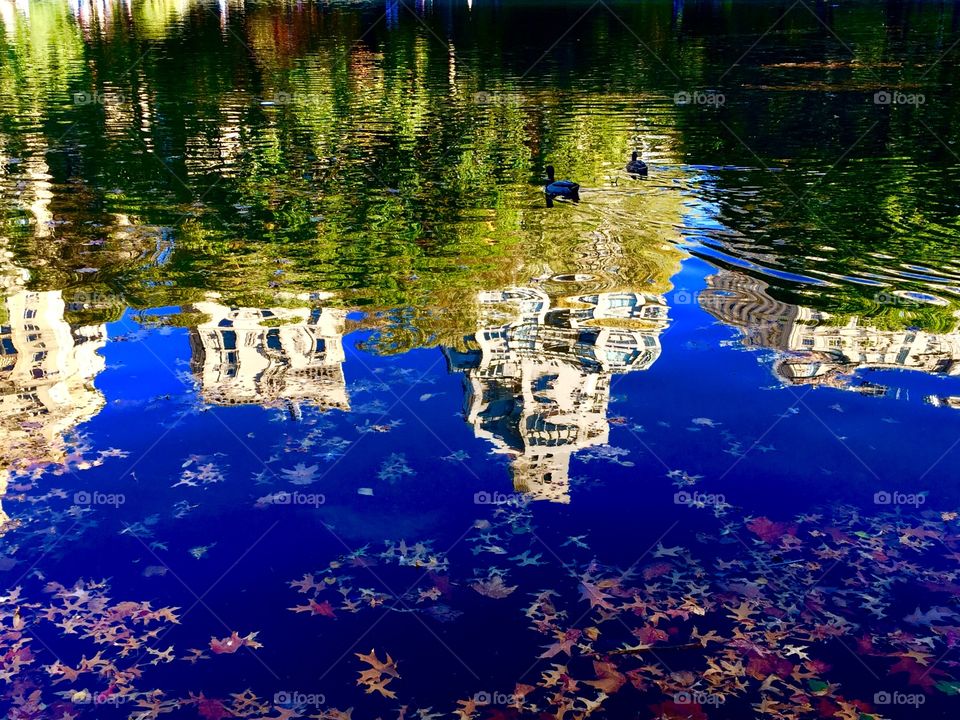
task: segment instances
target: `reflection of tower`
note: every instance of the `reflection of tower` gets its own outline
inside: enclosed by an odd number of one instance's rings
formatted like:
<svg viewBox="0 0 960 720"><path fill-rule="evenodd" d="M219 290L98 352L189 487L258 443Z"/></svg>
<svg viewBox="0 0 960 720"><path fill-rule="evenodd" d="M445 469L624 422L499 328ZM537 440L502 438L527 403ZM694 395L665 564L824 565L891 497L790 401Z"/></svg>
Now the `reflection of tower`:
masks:
<svg viewBox="0 0 960 720"><path fill-rule="evenodd" d="M474 337L476 348L465 353L446 350L452 368L464 372L467 391L465 403L467 420L474 426L476 434L494 444L496 451L512 455L515 490L531 494L535 498L569 503L568 476L570 458L578 450L607 441L609 427L606 418L612 374L649 368L660 354L659 334L666 325L667 309L661 298L631 292L594 294L567 298L564 307L552 307L551 299L539 289L526 287L479 294L481 329Z"/></svg>
<svg viewBox="0 0 960 720"><path fill-rule="evenodd" d="M287 403L297 413L300 402L324 409L350 409L342 366L345 358L342 341L345 319L344 311L330 308L274 308L270 309L240 308L232 309L214 302L199 302L193 308L209 318L191 331L192 367L201 383L203 398L208 402L222 405Z"/></svg>
<svg viewBox="0 0 960 720"><path fill-rule="evenodd" d="M759 347L787 349L785 336L789 334L789 330L800 318L802 312L807 314L801 319L805 321L812 319L811 311L776 300L767 293L768 284L755 278L730 271L721 271L707 278L707 288L699 295L701 306L724 323L737 327L743 334L743 344L748 347Z"/></svg>
<svg viewBox="0 0 960 720"><path fill-rule="evenodd" d="M872 384L851 386L849 375L861 367L913 369L938 374L960 375L960 332L936 334L918 330L881 330L862 325L859 318L853 316L843 325L832 322L830 314L774 300L768 293L768 285L761 280L730 271L721 271L707 279L708 289L701 294L701 303L707 311L722 321L738 328L744 334L743 343L749 347L767 347L784 353L774 364L774 372L781 381L790 384L812 384L855 389L862 392L882 393L883 389Z"/></svg>
<svg viewBox="0 0 960 720"><path fill-rule="evenodd" d="M2 433L0 444L0 473L7 474L8 468L63 461L66 452L63 435L76 425L93 417L103 405L103 396L93 387L92 380L104 368L104 360L97 352L105 345L107 334L103 325L72 328L64 319L65 304L59 291L36 292L20 291L7 298L5 304L6 321L0 328L0 426ZM0 510L0 526L5 519Z"/></svg>

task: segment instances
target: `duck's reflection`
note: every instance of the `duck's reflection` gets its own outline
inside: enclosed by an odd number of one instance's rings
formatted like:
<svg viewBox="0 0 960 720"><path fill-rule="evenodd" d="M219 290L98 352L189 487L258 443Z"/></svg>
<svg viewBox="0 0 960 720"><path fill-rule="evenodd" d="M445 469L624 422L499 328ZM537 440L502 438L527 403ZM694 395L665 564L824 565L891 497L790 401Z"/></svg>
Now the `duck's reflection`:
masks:
<svg viewBox="0 0 960 720"><path fill-rule="evenodd" d="M613 374L648 369L660 355L659 335L667 322L667 307L660 297L631 292L614 292L568 297L556 302L539 288L521 287L479 294L479 331L468 340L468 351L445 350L451 369L464 372L466 417L478 436L490 441L496 452L511 455L515 489L537 499L569 503L569 467L571 456L580 449L606 442L608 435L607 411Z"/></svg>
<svg viewBox="0 0 960 720"><path fill-rule="evenodd" d="M200 384L202 397L208 403L220 405L258 404L287 406L293 415L299 415L301 404L324 409L349 410L349 401L342 366L345 359L342 340L346 313L334 308L231 308L213 301L195 303L192 309L204 315L206 319L191 330L192 369Z"/></svg>
<svg viewBox="0 0 960 720"><path fill-rule="evenodd" d="M911 369L936 374L960 376L960 332L932 333L917 329L883 330L867 326L856 316L839 323L828 313L779 301L772 297L764 281L739 273L723 270L707 279L707 289L699 296L702 307L721 321L740 329L744 346L782 351L773 366L774 373L784 384L828 386L876 395L885 395L888 388L855 379L853 373L862 368L887 369ZM952 398L931 398L932 403L956 406Z"/></svg>

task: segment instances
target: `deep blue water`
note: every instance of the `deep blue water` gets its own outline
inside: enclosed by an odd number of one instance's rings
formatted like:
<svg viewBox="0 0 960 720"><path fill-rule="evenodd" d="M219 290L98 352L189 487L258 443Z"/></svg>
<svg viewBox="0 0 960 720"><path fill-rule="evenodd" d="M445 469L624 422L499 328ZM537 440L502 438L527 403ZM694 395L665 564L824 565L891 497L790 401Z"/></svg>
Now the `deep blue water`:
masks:
<svg viewBox="0 0 960 720"><path fill-rule="evenodd" d="M5 537L23 542L5 576L43 600L42 581L108 578L110 599L148 599L154 607L181 607L182 620L155 647L206 648L211 639L257 631L264 648L205 660L145 666L144 677L167 694L198 692L221 699L249 687L262 698L286 691L324 696L331 707L353 706L361 718L392 711L393 704L351 689L359 667L352 653L382 648L398 661L406 704L447 708L476 693L511 693L513 681L534 684L545 665L537 650L551 639L532 631L522 611L533 593L555 587L574 621L588 607L577 600L577 577L592 561L618 568L650 566L656 545L689 548L696 558L804 557L821 543L801 532L802 550L777 552L744 529L752 517L784 522L805 514L836 512L836 507L902 526L936 519L959 503L951 477L956 440L952 410L930 406L924 396L956 394L956 380L903 370L867 371L862 377L894 389L886 398L829 388L783 387L770 373L774 352L743 350L737 333L694 304L670 306L670 325L660 336L663 352L649 369L612 376L608 442L576 453L569 462L569 504L523 500L514 491L510 463L463 420L464 380L437 347L384 358L359 349L369 331L345 335L343 371L352 411L303 409L299 418L282 408L208 406L201 403L191 374L188 330L142 326L133 312L107 326L106 367L95 383L106 401L101 412L75 430L84 437L84 458L104 448L121 448L129 455L55 477L39 471L29 489L5 501L5 509L24 523ZM439 602L456 613L443 622L409 599L386 611L412 585L426 585L424 570L383 565L346 568L350 585L386 594L385 606L328 617L289 613L304 598L287 584L361 548L371 555L397 541L424 542L449 556L449 592ZM862 668L841 641L815 645L815 658L835 667L824 676L842 678L844 691L870 697L889 688L911 689L886 677L886 658L866 657ZM915 609L954 604L906 579L892 587L886 619L866 622L844 642L893 630ZM502 493L518 504L523 527L494 533L508 554L478 553L476 521L499 521L492 506L475 503L478 493ZM37 621L33 647L76 662L83 642ZM519 588L503 600L486 599L468 585L497 567ZM323 496L323 505L256 507L257 499L283 490ZM657 691L622 690L607 712L618 714L656 703ZM714 269L699 260L688 260L675 283L697 293ZM183 471L210 462L220 481L197 487L171 487ZM719 512L677 504L676 492L721 495L728 505ZM667 650L657 655L672 672L697 671L698 658L686 651ZM875 492L924 493L920 507L877 505ZM946 580L955 574L941 552L924 553L924 573ZM823 564L817 589L829 595L851 569ZM75 492L121 495L124 504L78 508ZM612 619L602 639L609 650L635 639ZM314 483L297 486L283 473L300 463L316 467ZM675 487L672 469L703 478L690 487ZM509 559L528 549L543 565L520 567ZM932 691L923 712L950 705L941 692ZM696 623L700 629L725 627L722 613ZM398 477L377 477L398 456L403 470ZM719 603L721 577L701 577ZM776 579L781 565L762 574L770 581L796 585L797 578ZM947 524L940 541L951 547L954 521ZM147 567L164 568L166 574L143 577ZM112 705L97 705L97 716L110 716ZM47 498L53 487L64 489L64 498ZM752 700L731 696L731 708ZM188 550L209 547L198 560ZM685 637L679 627L664 641ZM115 712L132 712L125 701Z"/></svg>
<svg viewBox="0 0 960 720"><path fill-rule="evenodd" d="M230 2L99 3L39 1L0 4L0 412L0 707L8 718L419 718L954 718L960 689L960 350L955 87L960 8L943 3L483 2L376 3ZM541 176L547 162L583 183L581 202L545 204ZM634 148L649 162L649 178L630 177L622 167ZM876 101L887 89L925 97L922 104ZM677 101L677 93L706 93L710 108Z"/></svg>

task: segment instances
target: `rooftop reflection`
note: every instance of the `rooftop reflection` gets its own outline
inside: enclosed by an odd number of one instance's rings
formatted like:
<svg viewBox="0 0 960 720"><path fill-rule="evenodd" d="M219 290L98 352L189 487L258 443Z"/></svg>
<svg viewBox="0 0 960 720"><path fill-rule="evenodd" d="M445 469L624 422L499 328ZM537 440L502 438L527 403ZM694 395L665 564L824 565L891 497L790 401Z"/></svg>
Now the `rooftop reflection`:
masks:
<svg viewBox="0 0 960 720"><path fill-rule="evenodd" d="M785 384L826 386L879 395L886 394L886 388L869 383L855 381L853 374L863 368L916 370L928 373L960 376L960 332L935 333L915 328L900 330L884 330L869 326L866 321L856 316L841 320L829 313L780 301L770 295L768 282L725 269L707 278L707 289L700 295L700 303L705 310L723 322L740 329L743 345L750 348L768 348L782 352L772 367L776 377ZM951 404L947 398L942 404Z"/></svg>
<svg viewBox="0 0 960 720"><path fill-rule="evenodd" d="M294 415L298 415L302 403L322 409L349 410L349 401L342 366L345 359L342 340L346 316L344 311L331 308L233 308L209 300L193 304L192 309L208 318L190 331L193 370L200 384L201 397L208 403L219 405L286 405Z"/></svg>
<svg viewBox="0 0 960 720"><path fill-rule="evenodd" d="M104 405L103 395L94 387L93 380L104 368L104 359L99 353L107 341L106 325L72 327L63 319L66 305L60 291L33 292L24 290L7 297L4 304L6 319L0 327L0 426L2 433L0 444L0 499L4 494L12 474L29 470L33 466L63 462L69 453L64 436L79 424L95 416ZM0 507L0 530L8 518Z"/></svg>
<svg viewBox="0 0 960 720"><path fill-rule="evenodd" d="M474 427L476 435L492 443L495 452L510 455L515 489L535 499L569 503L569 463L578 450L607 442L609 427L607 415L612 377L616 374L649 369L660 355L659 334L667 325L667 307L662 297L634 292L613 292L578 295L555 301L538 287L515 287L500 291L480 293L477 298L481 329L469 339L469 351L445 350L451 369L464 373L466 420Z"/></svg>

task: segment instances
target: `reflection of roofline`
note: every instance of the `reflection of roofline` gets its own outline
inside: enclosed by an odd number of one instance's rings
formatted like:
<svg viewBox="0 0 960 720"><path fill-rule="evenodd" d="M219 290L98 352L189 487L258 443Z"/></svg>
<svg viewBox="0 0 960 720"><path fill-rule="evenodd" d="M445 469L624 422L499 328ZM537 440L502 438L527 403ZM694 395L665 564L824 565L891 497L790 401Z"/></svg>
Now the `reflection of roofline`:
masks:
<svg viewBox="0 0 960 720"><path fill-rule="evenodd" d="M960 409L960 396L944 396L930 395L924 398L927 403L935 407L945 407L951 409Z"/></svg>
<svg viewBox="0 0 960 720"><path fill-rule="evenodd" d="M652 365L660 354L658 335L667 325L667 307L663 297L634 292L614 292L583 294L565 299L574 306L553 308L550 299L541 289L520 287L497 292L484 292L479 295L481 322L490 323L471 337L481 350L481 367L492 363L498 354L515 357L552 358L555 362L575 365L592 372L610 372L627 371ZM517 304L521 305L511 317L492 317L482 309L484 305L491 307L504 304ZM596 322L605 320L623 322L638 321L645 323L643 328L612 326ZM524 309L523 302L533 305Z"/></svg>
<svg viewBox="0 0 960 720"><path fill-rule="evenodd" d="M190 330L191 368L199 380L200 394L206 402L219 405L285 404L296 414L300 402L322 409L350 409L342 366L345 358L342 342L346 313L336 308L233 308L205 300L192 308L210 319Z"/></svg>
<svg viewBox="0 0 960 720"><path fill-rule="evenodd" d="M830 314L776 300L768 294L768 284L757 278L727 270L722 270L707 278L708 289L700 295L701 307L720 321L738 328L743 334L742 343L747 347L765 347L789 354L773 363L774 374L783 383L797 385L802 384L847 387L863 392L875 392L877 386L851 385L850 376L859 369L888 369L915 370L933 374L960 375L960 332L938 334L917 330L881 330L861 324L860 318L853 317L844 325L827 324ZM803 364L810 367L803 373L796 372Z"/></svg>
<svg viewBox="0 0 960 720"><path fill-rule="evenodd" d="M64 319L65 305L61 291L31 291L21 290L5 298L4 304L8 317L0 337L3 344L0 374L0 425L3 429L0 456L4 463L27 459L35 463L61 463L66 453L64 433L95 416L105 404L104 398L92 381L105 368L105 360L99 353L106 343L107 331L104 325L73 327Z"/></svg>
<svg viewBox="0 0 960 720"><path fill-rule="evenodd" d="M493 452L510 456L515 488L538 499L568 502L568 473L571 456L578 451L608 441L609 427L606 418L611 375L650 367L660 354L659 334L667 323L667 306L662 297L629 292L585 294L564 298L557 307L541 288L520 287L478 294L480 329L466 340L467 350L443 348L449 371L463 372L465 388L464 415L477 437L490 443Z"/></svg>

